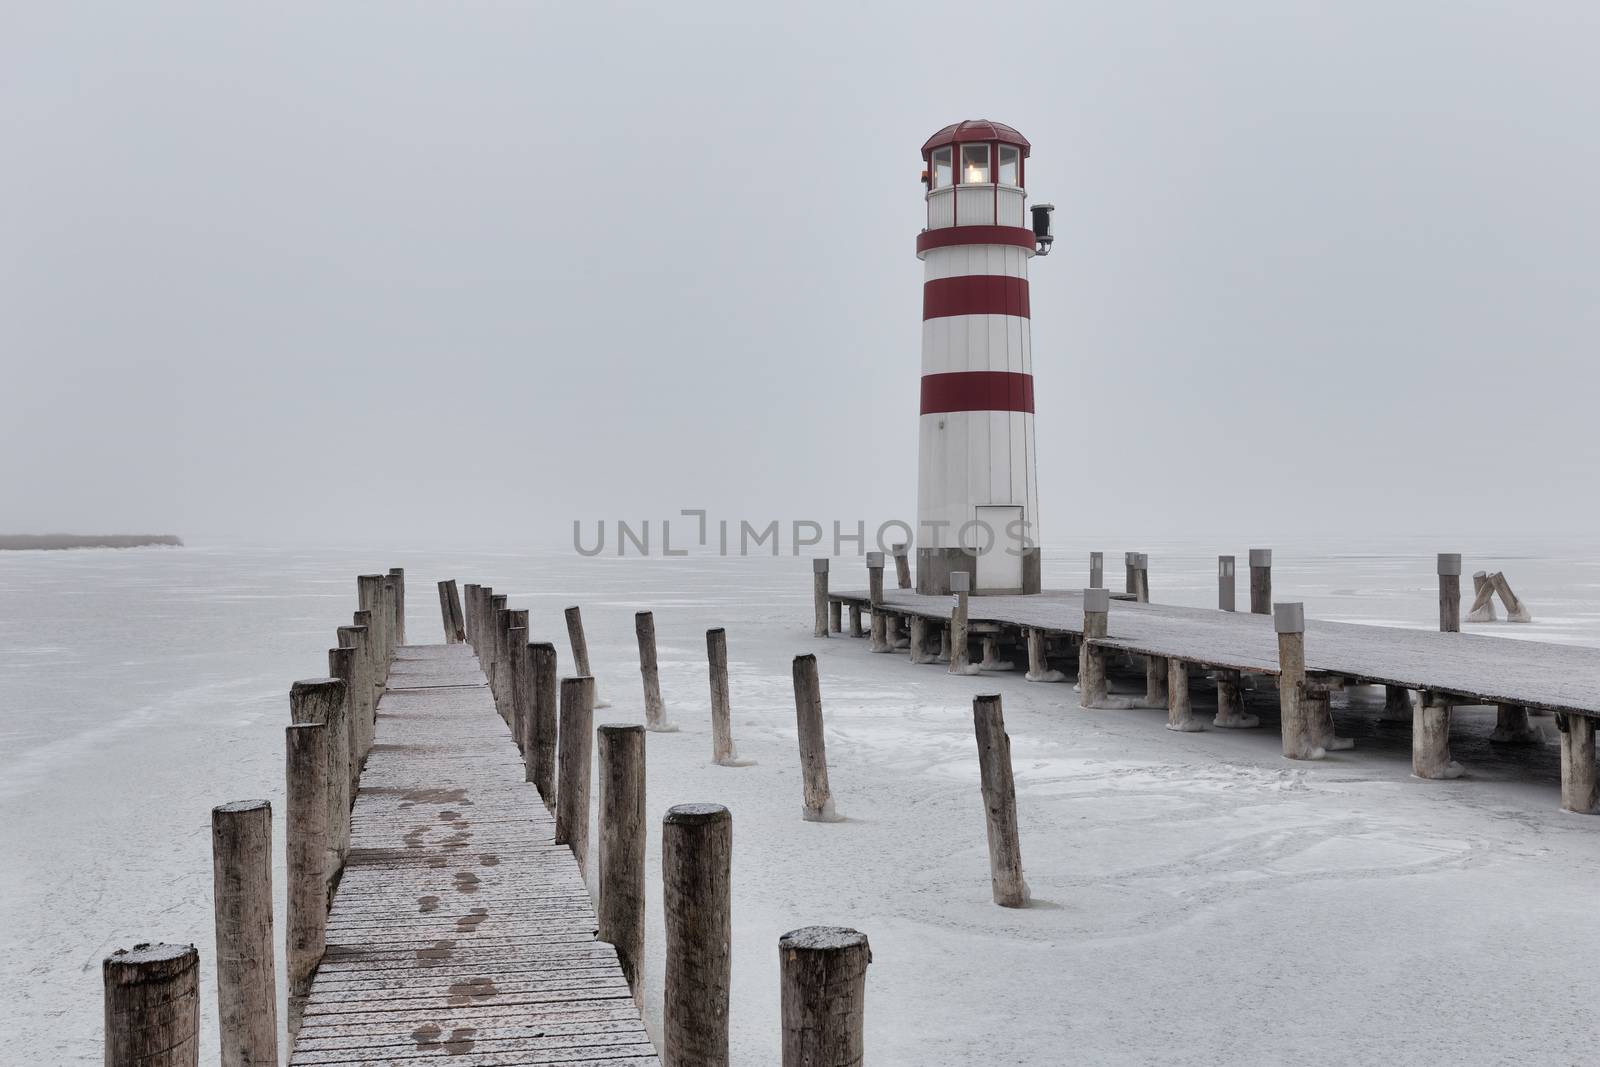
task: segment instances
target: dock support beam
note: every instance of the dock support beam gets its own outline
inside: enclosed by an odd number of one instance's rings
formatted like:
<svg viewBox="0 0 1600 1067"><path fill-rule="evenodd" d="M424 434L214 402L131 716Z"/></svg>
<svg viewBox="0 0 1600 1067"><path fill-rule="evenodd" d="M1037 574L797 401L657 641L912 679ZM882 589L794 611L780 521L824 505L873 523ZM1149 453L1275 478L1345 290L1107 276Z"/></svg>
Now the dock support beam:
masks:
<svg viewBox="0 0 1600 1067"><path fill-rule="evenodd" d="M841 821L834 806L828 779L824 728L819 679L815 655L807 654L794 657L792 668L799 750L803 783L803 803L802 816L805 821L820 822Z"/></svg>
<svg viewBox="0 0 1600 1067"><path fill-rule="evenodd" d="M1167 683L1169 719L1167 729L1180 732L1201 732L1205 725L1194 717L1190 694L1188 665L1185 661L1170 657L1167 661L1168 679Z"/></svg>
<svg viewBox="0 0 1600 1067"><path fill-rule="evenodd" d="M1519 744L1538 743L1541 737L1530 722L1527 710L1524 706L1513 704L1498 704L1497 709L1497 718L1496 727L1489 737L1492 742Z"/></svg>
<svg viewBox="0 0 1600 1067"><path fill-rule="evenodd" d="M975 697L973 705L974 725L980 768L981 791L985 807L987 836L990 858L993 902L1003 907L1018 908L1027 906L1030 894L1022 872L1014 782L1008 737L1004 728L1001 697L996 694Z"/></svg>
<svg viewBox="0 0 1600 1067"><path fill-rule="evenodd" d="M949 646L948 655L948 673L960 675L972 675L978 673L978 668L970 662L970 639L968 623L969 599L971 575L966 571L952 571L950 575L950 586L955 600L947 633Z"/></svg>
<svg viewBox="0 0 1600 1067"><path fill-rule="evenodd" d="M828 617L829 599L829 559L825 557L813 558L814 586L814 637L825 638L829 636L829 621Z"/></svg>
<svg viewBox="0 0 1600 1067"><path fill-rule="evenodd" d="M646 756L644 728L637 724L603 724L596 730L599 768L599 817L597 938L613 945L636 1004L642 1003L642 969L645 911L645 862Z"/></svg>
<svg viewBox="0 0 1600 1067"><path fill-rule="evenodd" d="M914 614L909 617L909 656L911 663L920 665L932 663L935 657L928 652L927 646L929 643L928 620L920 614Z"/></svg>
<svg viewBox="0 0 1600 1067"><path fill-rule="evenodd" d="M884 559L882 552L868 552L866 558L869 580L869 601L871 613L871 636L869 651L876 653L887 653L893 651L888 638L887 619L883 604L883 581Z"/></svg>
<svg viewBox="0 0 1600 1067"><path fill-rule="evenodd" d="M838 600L829 600L829 634L838 634L842 632L842 603Z"/></svg>
<svg viewBox="0 0 1600 1067"><path fill-rule="evenodd" d="M815 1067L819 1065L860 1065L864 1059L864 1006L866 969L872 958L866 935L850 928L814 926L790 931L779 940L781 1001L782 1067Z"/></svg>
<svg viewBox="0 0 1600 1067"><path fill-rule="evenodd" d="M662 846L663 906L665 921L665 974L662 1013L664 1066L671 1067L729 1067L728 1013L731 961L731 815L725 806L714 804L687 804L671 807L664 818Z"/></svg>
<svg viewBox="0 0 1600 1067"><path fill-rule="evenodd" d="M1419 693L1414 708L1412 739L1413 773L1418 778L1433 780L1447 780L1460 777L1464 773L1462 767L1451 758L1449 743L1451 705L1444 700L1440 694L1425 690Z"/></svg>
<svg viewBox="0 0 1600 1067"><path fill-rule="evenodd" d="M1600 801L1600 782L1597 778L1596 765L1595 721L1588 717L1567 713L1556 713L1556 723L1560 731L1561 761L1562 807L1566 810L1578 813L1593 814Z"/></svg>
<svg viewBox="0 0 1600 1067"><path fill-rule="evenodd" d="M1303 603L1280 603L1273 606L1274 627L1277 634L1279 650L1279 697L1280 701L1282 750L1285 757L1300 760L1315 760L1324 758L1325 750L1315 744L1305 706L1306 702ZM1252 563L1256 551L1252 549ZM1254 581L1252 604L1254 608Z"/></svg>
<svg viewBox="0 0 1600 1067"><path fill-rule="evenodd" d="M1168 662L1166 658L1148 655L1145 659L1146 691L1143 706L1153 708L1166 708L1168 704L1167 690L1168 680Z"/></svg>
<svg viewBox="0 0 1600 1067"><path fill-rule="evenodd" d="M866 632L862 625L861 608L860 603L852 602L849 606L849 635L853 638L866 637Z"/></svg>
<svg viewBox="0 0 1600 1067"><path fill-rule="evenodd" d="M1272 549L1250 549L1249 554L1250 578L1250 611L1255 614L1274 614L1272 597Z"/></svg>
<svg viewBox="0 0 1600 1067"><path fill-rule="evenodd" d="M1028 660L1028 670L1025 676L1026 680L1034 682L1062 682L1066 680L1066 676L1063 672L1050 668L1047 647L1048 636L1045 630L1035 627L1028 627L1026 631L1026 637Z"/></svg>
<svg viewBox="0 0 1600 1067"><path fill-rule="evenodd" d="M1218 710L1213 722L1214 727L1229 729L1257 728L1260 724L1259 716L1244 712L1244 696L1241 673L1234 670L1221 670L1216 673L1217 704Z"/></svg>
<svg viewBox="0 0 1600 1067"><path fill-rule="evenodd" d="M1105 651L1094 644L1094 639L1107 636L1109 604L1109 592L1103 588L1091 588L1083 590L1083 612L1084 616L1079 669L1080 708L1095 708L1104 703L1107 695Z"/></svg>

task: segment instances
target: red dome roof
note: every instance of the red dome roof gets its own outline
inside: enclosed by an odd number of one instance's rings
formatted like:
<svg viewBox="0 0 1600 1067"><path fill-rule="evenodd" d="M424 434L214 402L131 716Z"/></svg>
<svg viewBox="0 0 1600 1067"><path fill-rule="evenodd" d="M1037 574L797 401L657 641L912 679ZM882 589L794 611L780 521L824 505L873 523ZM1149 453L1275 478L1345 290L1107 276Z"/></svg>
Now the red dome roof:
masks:
<svg viewBox="0 0 1600 1067"><path fill-rule="evenodd" d="M1031 146L1029 141L1015 129L1005 124L986 120L965 120L941 129L927 140L922 148L922 155L926 160L933 149L960 142L989 142L993 141L1020 146L1024 157L1028 156Z"/></svg>

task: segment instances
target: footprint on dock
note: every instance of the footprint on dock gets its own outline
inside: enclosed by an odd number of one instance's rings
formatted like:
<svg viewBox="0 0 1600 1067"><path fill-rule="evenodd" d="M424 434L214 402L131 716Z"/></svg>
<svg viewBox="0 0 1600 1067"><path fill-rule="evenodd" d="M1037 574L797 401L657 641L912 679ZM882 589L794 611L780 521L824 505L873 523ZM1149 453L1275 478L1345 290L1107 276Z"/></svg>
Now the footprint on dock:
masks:
<svg viewBox="0 0 1600 1067"><path fill-rule="evenodd" d="M452 957L455 944L455 940L438 940L430 947L417 949L415 955L420 965L427 966L437 966L447 961Z"/></svg>
<svg viewBox="0 0 1600 1067"><path fill-rule="evenodd" d="M476 1027L458 1027L452 1029L448 1038L440 1040L443 1031L441 1027L433 1023L427 1023L416 1028L412 1033L417 1051L429 1052L442 1049L447 1055L461 1055L471 1051L475 1043Z"/></svg>
<svg viewBox="0 0 1600 1067"><path fill-rule="evenodd" d="M454 880L455 888L460 892L467 893L476 892L479 887L480 879L470 871L458 871L455 875Z"/></svg>
<svg viewBox="0 0 1600 1067"><path fill-rule="evenodd" d="M466 915L459 917L456 921L457 933L473 933L480 924L487 920L489 913L487 908L474 908Z"/></svg>
<svg viewBox="0 0 1600 1067"><path fill-rule="evenodd" d="M447 989L448 1007L460 1007L493 998L498 995L498 991L492 979L485 977L479 977L463 982L454 983Z"/></svg>
<svg viewBox="0 0 1600 1067"><path fill-rule="evenodd" d="M480 857L480 862L482 866L489 867L497 866L500 860L496 854L482 854Z"/></svg>
<svg viewBox="0 0 1600 1067"><path fill-rule="evenodd" d="M438 819L442 821L449 822L455 821L461 817L460 813L454 810L446 810L438 813Z"/></svg>
<svg viewBox="0 0 1600 1067"><path fill-rule="evenodd" d="M418 899L420 913L425 914L430 913L438 909L440 898L434 895L425 895Z"/></svg>

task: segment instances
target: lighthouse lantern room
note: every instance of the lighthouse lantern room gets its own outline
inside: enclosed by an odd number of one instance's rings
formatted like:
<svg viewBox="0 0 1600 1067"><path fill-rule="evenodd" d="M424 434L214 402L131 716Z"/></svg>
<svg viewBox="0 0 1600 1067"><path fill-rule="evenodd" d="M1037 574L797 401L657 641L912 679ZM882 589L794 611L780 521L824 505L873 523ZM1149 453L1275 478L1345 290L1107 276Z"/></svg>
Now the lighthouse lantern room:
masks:
<svg viewBox="0 0 1600 1067"><path fill-rule="evenodd" d="M922 594L949 594L951 573L969 572L974 594L1037 593L1041 587L1027 261L1050 249L1050 204L1035 205L1030 222L1024 185L1030 144L1017 130L997 122L970 119L941 129L924 143L927 226L917 238L917 253L925 266L921 384L916 588Z"/></svg>

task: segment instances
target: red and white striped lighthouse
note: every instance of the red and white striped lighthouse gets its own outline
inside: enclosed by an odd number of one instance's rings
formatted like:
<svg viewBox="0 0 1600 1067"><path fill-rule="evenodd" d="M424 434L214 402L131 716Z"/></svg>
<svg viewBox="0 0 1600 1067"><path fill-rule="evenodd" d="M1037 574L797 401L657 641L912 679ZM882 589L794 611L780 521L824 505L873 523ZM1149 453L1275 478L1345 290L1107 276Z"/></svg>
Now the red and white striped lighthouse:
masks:
<svg viewBox="0 0 1600 1067"><path fill-rule="evenodd" d="M917 239L917 254L925 263L921 391L916 588L922 594L948 594L952 571L969 571L974 593L1037 593L1040 587L1038 507L1034 435L1034 406L1027 269L1030 257L1049 250L1049 205L1035 205L1030 226L1024 183L1030 144L1017 130L997 122L970 120L942 128L924 143L927 225Z"/></svg>

